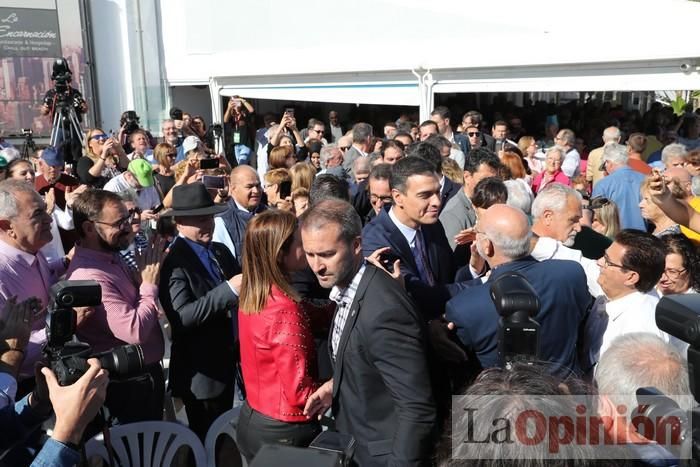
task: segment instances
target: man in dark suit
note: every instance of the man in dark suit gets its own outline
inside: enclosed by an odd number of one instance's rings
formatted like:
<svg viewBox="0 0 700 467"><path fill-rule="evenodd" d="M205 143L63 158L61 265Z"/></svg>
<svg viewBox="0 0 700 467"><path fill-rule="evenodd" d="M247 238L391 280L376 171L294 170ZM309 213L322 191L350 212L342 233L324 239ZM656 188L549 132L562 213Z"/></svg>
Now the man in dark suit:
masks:
<svg viewBox="0 0 700 467"><path fill-rule="evenodd" d="M441 203L440 208L440 213L449 200L461 190L461 185L452 181L442 173L442 160L449 157L449 149L446 156L441 152L441 148L449 148L451 146L447 139L438 135L433 135L423 142L410 146L407 151L406 155L420 157L435 165L435 171L439 178Z"/></svg>
<svg viewBox="0 0 700 467"><path fill-rule="evenodd" d="M450 122L451 118L451 114L448 108L444 106L437 106L431 113L430 119L437 124L439 134L447 139L451 143L456 144L462 152L462 153L467 154L468 150L468 142L465 136L459 133L454 133Z"/></svg>
<svg viewBox="0 0 700 467"><path fill-rule="evenodd" d="M453 281L455 273L453 255L438 216L441 201L439 179L434 165L420 157L405 157L393 166L390 182L393 205L388 209L383 210L363 229L363 252L366 257L380 248L391 247L391 253L400 259L401 273L405 281L406 289L418 303L421 310L427 320L442 314L442 308L449 297L445 285Z"/></svg>
<svg viewBox="0 0 700 467"><path fill-rule="evenodd" d="M479 253L488 263L491 268L491 275L485 283L477 279L447 303L446 319L456 324L458 336L464 345L475 352L483 368L500 366L498 351L498 327L499 315L490 296L490 286L495 279L508 272L517 271L525 277L537 293L540 301L540 310L533 318L540 324L539 358L551 363L550 370L555 375L564 376L580 370L577 358L577 343L580 325L584 322L593 299L588 292L585 273L578 263L566 260L548 260L540 262L529 256L531 234L526 216L518 209L498 203L490 208L480 218L476 226L476 246Z"/></svg>
<svg viewBox="0 0 700 467"><path fill-rule="evenodd" d="M215 217L215 226L213 236L213 240L227 246L240 268L244 236L247 225L253 216L267 208L261 201L263 192L259 178L255 169L247 165L240 165L233 169L230 175L228 209Z"/></svg>
<svg viewBox="0 0 700 467"><path fill-rule="evenodd" d="M327 200L314 206L301 217L302 240L307 259L322 286L332 288L330 296L338 304L331 327L330 350L334 365L333 378L308 398L305 413L309 416L319 415L332 405L338 431L352 435L357 443L353 465L370 466L400 465L405 466L426 465L430 455L432 433L435 427L435 411L426 358L426 338L421 316L398 282L382 271L363 262L360 218L348 203L338 200Z"/></svg>
<svg viewBox="0 0 700 467"><path fill-rule="evenodd" d="M214 225L214 215L226 210L226 206L216 206L201 182L174 187L172 209L164 212L163 216L174 216L179 235L172 244L162 267L159 288L160 302L172 327L172 340L170 370L170 387L174 396L183 398L190 428L203 440L211 424L220 414L233 407L234 377L237 359L234 345L236 330L232 315L236 310L241 280L240 269L226 245L211 241Z"/></svg>
<svg viewBox="0 0 700 467"><path fill-rule="evenodd" d="M495 147L495 139L490 135L483 131L482 125L483 117L481 113L477 111L470 111L465 113L462 120L462 125L465 133L469 127L473 127L480 131L479 132L478 147L484 146L488 148L489 150L494 151ZM468 137L467 142L468 143L466 155L472 150L477 148L472 143L473 139Z"/></svg>

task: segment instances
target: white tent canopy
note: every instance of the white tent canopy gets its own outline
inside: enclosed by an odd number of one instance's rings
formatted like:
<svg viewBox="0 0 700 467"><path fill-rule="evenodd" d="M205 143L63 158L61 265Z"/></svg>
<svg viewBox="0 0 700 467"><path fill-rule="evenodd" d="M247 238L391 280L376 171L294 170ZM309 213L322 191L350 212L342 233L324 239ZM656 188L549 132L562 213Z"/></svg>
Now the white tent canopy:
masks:
<svg viewBox="0 0 700 467"><path fill-rule="evenodd" d="M272 0L246 2L169 0L161 12L166 76L170 85L198 82L213 85L212 93L238 94L261 98L363 103L420 105L422 111L431 105L433 92L491 92L698 89L700 85L700 51L692 24L700 19L700 3L683 0L592 0L581 2L493 0L488 2L401 0L356 0L352 3L309 0L302 5ZM413 69L426 79L419 81Z"/></svg>

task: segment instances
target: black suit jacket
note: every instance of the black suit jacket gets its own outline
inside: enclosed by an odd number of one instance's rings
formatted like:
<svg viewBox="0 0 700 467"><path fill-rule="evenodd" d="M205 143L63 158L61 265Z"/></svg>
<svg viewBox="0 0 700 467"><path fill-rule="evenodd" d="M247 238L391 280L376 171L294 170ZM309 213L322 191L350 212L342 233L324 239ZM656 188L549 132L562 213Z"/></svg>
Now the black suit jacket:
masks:
<svg viewBox="0 0 700 467"><path fill-rule="evenodd" d="M426 320L442 315L445 303L451 296L445 285L453 282L456 271L453 253L447 240L444 229L439 221L434 224L421 226L431 271L436 282L432 287L421 280L412 251L406 239L393 222L390 217L387 210L382 210L379 215L364 227L362 237L363 255L368 256L376 250L383 247L390 247L393 253L399 257L401 262L401 271L405 281L406 289L418 304Z"/></svg>
<svg viewBox="0 0 700 467"><path fill-rule="evenodd" d="M213 279L192 249L183 238L177 237L162 265L159 286L159 296L161 304L172 327L172 341L169 380L173 395L180 397L189 393L200 399L208 399L220 395L227 386L233 384L235 363L234 328L231 315L237 311L238 298L226 282L219 284ZM229 279L241 271L226 245L214 242L211 247L225 278Z"/></svg>
<svg viewBox="0 0 700 467"><path fill-rule="evenodd" d="M415 466L423 465L430 455L431 439L435 423L435 411L426 356L426 336L422 319L415 306L398 283L385 273L371 265L367 265L351 306L338 346L334 365L333 386L333 411L338 431L353 435L359 444L354 459L362 466L388 465Z"/></svg>

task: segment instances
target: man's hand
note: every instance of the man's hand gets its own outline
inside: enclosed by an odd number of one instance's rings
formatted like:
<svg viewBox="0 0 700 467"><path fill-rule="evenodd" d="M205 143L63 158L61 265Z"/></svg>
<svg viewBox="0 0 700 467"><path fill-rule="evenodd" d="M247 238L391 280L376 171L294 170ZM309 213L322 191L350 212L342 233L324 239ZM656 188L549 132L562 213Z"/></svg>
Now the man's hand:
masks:
<svg viewBox="0 0 700 467"><path fill-rule="evenodd" d="M453 339L455 336L454 331L455 327L454 323L449 322L444 318L429 321L428 325L429 333L429 337L432 347L436 350L438 355L445 360L454 363L462 363L467 361L467 354L459 344Z"/></svg>
<svg viewBox="0 0 700 467"><path fill-rule="evenodd" d="M155 236L153 239L153 243L147 248L141 251L135 253L135 258L141 274L141 278L142 282L149 283L154 285L158 284L160 268L165 255L164 249L165 247L165 239L160 236Z"/></svg>
<svg viewBox="0 0 700 467"><path fill-rule="evenodd" d="M472 243L470 246L471 257L470 258L470 267L480 274L482 274L485 268L486 262L485 260L479 253L475 243Z"/></svg>
<svg viewBox="0 0 700 467"><path fill-rule="evenodd" d="M400 271L400 260L396 259L392 266L394 271L390 272L384 267L381 261L381 255L385 253L389 253L392 249L389 247L383 247L376 250L369 256L364 259L386 273L395 280L399 282L401 286L405 288L405 282L403 277Z"/></svg>
<svg viewBox="0 0 700 467"><path fill-rule="evenodd" d="M459 232L454 238L457 245L462 245L470 243L474 241L476 237L476 233L473 228L464 229Z"/></svg>
<svg viewBox="0 0 700 467"><path fill-rule="evenodd" d="M66 196L65 194L66 204L67 207L72 207L75 200L80 194L84 192L88 189L88 185L83 184L75 188L70 190L66 190Z"/></svg>
<svg viewBox="0 0 700 467"><path fill-rule="evenodd" d="M5 303L0 321L0 345L4 345L4 349L12 349L24 351L29 340L33 322L41 308L41 304L37 298L32 297L18 304L16 302L16 297L12 296Z"/></svg>
<svg viewBox="0 0 700 467"><path fill-rule="evenodd" d="M75 383L69 386L61 387L58 382L54 373L48 368L42 368L41 372L45 377L50 399L56 416L56 421L52 437L59 442L79 444L81 440L83 432L88 424L95 416L105 401L107 387L109 380L107 371L102 369L98 360L93 358L88 360L89 367L83 376Z"/></svg>
<svg viewBox="0 0 700 467"><path fill-rule="evenodd" d="M229 283L236 291L240 295L241 288L242 284L242 274L237 274L227 281L229 282Z"/></svg>
<svg viewBox="0 0 700 467"><path fill-rule="evenodd" d="M668 189L665 178L661 172L657 169L653 169L650 176L649 191L653 201L657 204L662 205L664 200L670 196L671 196L670 190Z"/></svg>
<svg viewBox="0 0 700 467"><path fill-rule="evenodd" d="M316 417L320 420L322 416L329 407L331 407L333 390L333 381L331 378L312 394L308 398L303 412L309 419Z"/></svg>
<svg viewBox="0 0 700 467"><path fill-rule="evenodd" d="M52 214L54 210L56 205L55 200L55 192L53 187L52 187L46 192L45 197L46 209L47 213Z"/></svg>

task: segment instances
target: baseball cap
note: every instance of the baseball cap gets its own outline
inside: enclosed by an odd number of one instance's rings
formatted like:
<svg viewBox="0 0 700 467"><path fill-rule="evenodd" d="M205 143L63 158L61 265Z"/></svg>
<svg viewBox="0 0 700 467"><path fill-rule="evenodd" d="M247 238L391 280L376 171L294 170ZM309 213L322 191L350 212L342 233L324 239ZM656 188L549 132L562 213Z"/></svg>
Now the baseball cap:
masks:
<svg viewBox="0 0 700 467"><path fill-rule="evenodd" d="M8 164L7 160L2 156L0 156L0 169L3 168L5 168Z"/></svg>
<svg viewBox="0 0 700 467"><path fill-rule="evenodd" d="M182 146L183 148L184 154L186 154L190 151L198 148L201 142L201 140L196 136L188 136L183 142Z"/></svg>
<svg viewBox="0 0 700 467"><path fill-rule="evenodd" d="M151 164L147 161L143 159L136 159L129 163L128 167L128 171L134 175L141 186L145 188L148 187L153 186L154 184L152 173L153 171Z"/></svg>
<svg viewBox="0 0 700 467"><path fill-rule="evenodd" d="M51 146L47 146L42 152L41 157L47 165L54 167L63 166L65 163L62 153L62 151Z"/></svg>

